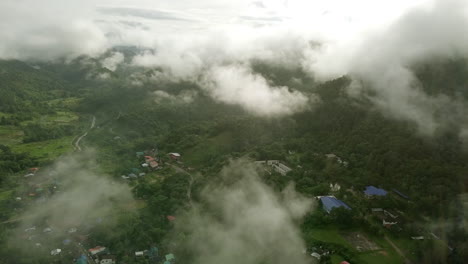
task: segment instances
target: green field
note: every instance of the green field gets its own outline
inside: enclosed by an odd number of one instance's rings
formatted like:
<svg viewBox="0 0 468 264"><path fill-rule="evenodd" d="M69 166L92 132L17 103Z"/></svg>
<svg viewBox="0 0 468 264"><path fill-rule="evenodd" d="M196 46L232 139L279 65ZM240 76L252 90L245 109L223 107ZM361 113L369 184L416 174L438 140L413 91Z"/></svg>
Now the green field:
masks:
<svg viewBox="0 0 468 264"><path fill-rule="evenodd" d="M5 191L0 191L0 201L6 200L11 198L11 196L13 192L13 190L9 190Z"/></svg>
<svg viewBox="0 0 468 264"><path fill-rule="evenodd" d="M72 150L74 148L71 144L74 137L70 135L69 137L65 137L58 139L49 140L16 145L12 146L13 151L22 153L26 152L33 157L39 159L39 161L51 161L59 156Z"/></svg>
<svg viewBox="0 0 468 264"><path fill-rule="evenodd" d="M45 115L35 118L36 119L21 122L21 126L26 125L30 123L39 123L43 125L54 125L67 124L69 123L78 121L79 117L78 115L72 112L64 111L58 111L54 114L49 115Z"/></svg>
<svg viewBox="0 0 468 264"><path fill-rule="evenodd" d="M201 166L209 162L213 159L221 155L228 153L230 148L232 144L232 138L231 134L226 132L227 133L222 133L214 137L204 140L195 146L182 153L184 161L191 165L196 166Z"/></svg>
<svg viewBox="0 0 468 264"><path fill-rule="evenodd" d="M381 249L374 251L359 253L357 253L358 258L362 261L360 263L374 264L375 263L390 264L394 264L403 263L402 259L388 242L382 237L375 237L367 235L369 239L376 243ZM329 227L318 229L312 229L308 234L315 239L325 242L338 244L346 247L355 252L357 251L344 237L340 235L340 231L332 226L333 227ZM333 264L343 261L342 257L337 255L333 255L331 259Z"/></svg>
<svg viewBox="0 0 468 264"><path fill-rule="evenodd" d="M0 144L11 146L10 145L20 144L22 141L23 136L23 132L20 128L13 126L0 126Z"/></svg>
<svg viewBox="0 0 468 264"><path fill-rule="evenodd" d="M347 247L351 248L353 246L345 240L339 233L338 229L327 227L328 228L319 229L315 229L311 230L309 234L315 239L318 240L329 243L333 243L341 245Z"/></svg>

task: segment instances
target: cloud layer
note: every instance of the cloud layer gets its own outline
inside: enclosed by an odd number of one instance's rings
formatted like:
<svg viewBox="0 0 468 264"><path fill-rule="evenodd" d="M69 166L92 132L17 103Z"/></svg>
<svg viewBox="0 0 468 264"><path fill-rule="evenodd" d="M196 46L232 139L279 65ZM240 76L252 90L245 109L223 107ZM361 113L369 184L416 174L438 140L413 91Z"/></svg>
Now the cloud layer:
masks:
<svg viewBox="0 0 468 264"><path fill-rule="evenodd" d="M66 3L56 0L37 1L27 0L21 1L5 0L0 3L0 58L39 59L54 59L64 56L70 58L83 54L97 56L113 45L131 45L152 50L135 57L133 65L160 68L168 78L201 82L214 98L222 102L237 104L257 115L288 114L305 109L304 104L313 104L314 100L305 101L308 96L283 87L276 87L260 76L251 73L249 62L259 60L269 64L304 70L320 80L326 80L345 75L351 76L374 94L371 99L380 110L392 117L416 122L421 133L430 135L447 124L443 119L436 117L436 112L452 113L450 121L467 126L459 117L466 115L466 103L463 99L425 93L410 68L413 64L435 57L441 58L466 57L468 52L468 38L463 30L467 27L468 2L461 0L376 1L366 0L347 1L343 0L324 1L253 1L205 0L193 2L186 0L170 1L122 0L117 4L109 0L85 1ZM354 85L352 91L354 95L369 96L363 90ZM108 59L110 70L114 68L112 60ZM264 108L268 103L272 109Z"/></svg>
<svg viewBox="0 0 468 264"><path fill-rule="evenodd" d="M175 229L175 234L188 233L188 237L174 240L179 250L187 250L192 257L192 263L198 264L233 263L269 263L273 264L280 263L309 263L306 255L302 253L306 246L300 236L296 221L312 208L312 201L298 195L290 186L281 196L277 194L260 180L252 164L241 161L234 161L221 171L223 184L209 187L202 194L206 204L200 205L195 204L191 211L183 217L178 218Z"/></svg>
<svg viewBox="0 0 468 264"><path fill-rule="evenodd" d="M274 116L291 114L309 108L311 103L308 97L297 91L289 91L287 87L279 87L271 86L264 77L258 74L254 74L242 66L237 65L235 66L224 66L212 68L205 77L205 81L202 85L211 95L216 100L229 104L240 105L248 111L260 116Z"/></svg>

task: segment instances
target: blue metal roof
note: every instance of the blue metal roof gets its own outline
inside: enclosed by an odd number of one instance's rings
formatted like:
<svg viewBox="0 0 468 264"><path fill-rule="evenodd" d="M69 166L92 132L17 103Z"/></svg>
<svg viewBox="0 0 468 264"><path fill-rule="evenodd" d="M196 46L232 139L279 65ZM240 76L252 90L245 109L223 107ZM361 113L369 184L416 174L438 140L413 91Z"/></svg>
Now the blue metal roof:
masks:
<svg viewBox="0 0 468 264"><path fill-rule="evenodd" d="M325 196L320 198L321 201L324 209L325 210L329 213L333 208L340 207L344 207L347 209L351 209L348 205L341 201L333 197L332 197Z"/></svg>
<svg viewBox="0 0 468 264"><path fill-rule="evenodd" d="M388 192L383 189L372 186L367 186L365 191L363 192L367 195L373 196L371 195L380 196L386 196Z"/></svg>

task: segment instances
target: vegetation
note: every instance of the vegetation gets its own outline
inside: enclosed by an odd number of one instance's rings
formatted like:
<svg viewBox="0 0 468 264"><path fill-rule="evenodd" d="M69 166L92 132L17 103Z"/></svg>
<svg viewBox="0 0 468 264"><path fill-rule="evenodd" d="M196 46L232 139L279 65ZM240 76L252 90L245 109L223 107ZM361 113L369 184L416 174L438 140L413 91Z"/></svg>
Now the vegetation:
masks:
<svg viewBox="0 0 468 264"><path fill-rule="evenodd" d="M0 63L1 80L0 90L0 138L2 142L0 157L1 186L0 199L9 199L11 190L19 187L12 182L29 167L44 164L73 149L70 142L88 126L89 116L94 115L97 119L96 129L89 133L84 144L95 147L100 170L119 179L141 164L135 152L156 148L164 161L168 161L166 153L181 152L184 169L193 169L200 175L192 185L192 200L204 204L199 193L207 183L219 180L218 173L229 159L242 157L254 160L281 160L294 170L285 176L275 173L262 175L263 181L276 190L281 191L292 181L296 183L296 190L308 197L331 194L330 183L339 183L341 190L332 193L351 206L352 210L334 209L329 215L319 208L304 219L301 229L308 248L322 247L333 252L322 259L322 263L335 263L339 259L345 259L353 263L397 263L403 260L384 238L389 236L415 263L462 263L467 257L466 231L457 229L456 220L463 216L456 201L466 188L468 169L466 162L468 155L460 139L450 130L440 132L433 138L426 138L418 134L413 124L388 118L373 109L368 101L348 96L345 90L351 81L345 77L324 83L317 83L303 74L282 69L271 68L258 62L254 68L273 82L309 93L318 93L323 102L315 109L287 116L267 119L252 116L238 107L219 104L203 93L196 84L181 82L160 84L148 83L135 87L126 78L137 69L122 69L106 81L84 77L97 69L86 69L77 61L61 66L50 64L41 65L42 70L37 70L26 64L14 61ZM118 213L116 229L96 228L88 240L108 246L124 263L142 263L141 259L131 257L134 251L156 244L165 249L165 242L173 227L166 217L187 209L188 200L186 191L190 183L188 176L166 165L161 171L148 173L148 177L130 182L134 196L141 203L135 214ZM462 62L453 62L430 67L420 66L418 76L430 92L437 93L436 87L443 83L455 90L468 82L468 75L457 71L454 82L446 82L448 73ZM362 232L381 247L380 251L358 252L341 234L352 231ZM371 214L370 209L376 207L401 211L401 229L382 227L381 219ZM152 94L155 90L163 90L175 95L188 91L199 91L192 103L156 102ZM410 196L409 201L392 194L383 199L366 199L362 193L366 185L375 185L390 191L395 188ZM445 221L447 226L437 226L446 238L437 242L410 241L409 235L427 235L431 222ZM440 243L455 250L434 256L428 257L427 251L440 247ZM345 161L347 165L325 157L332 152ZM2 213L3 220L11 217L9 213ZM10 252L0 251L0 255L11 256ZM292 78L300 78L302 82L293 82ZM8 229L0 229L0 233L7 234ZM31 263L28 259L18 263Z"/></svg>

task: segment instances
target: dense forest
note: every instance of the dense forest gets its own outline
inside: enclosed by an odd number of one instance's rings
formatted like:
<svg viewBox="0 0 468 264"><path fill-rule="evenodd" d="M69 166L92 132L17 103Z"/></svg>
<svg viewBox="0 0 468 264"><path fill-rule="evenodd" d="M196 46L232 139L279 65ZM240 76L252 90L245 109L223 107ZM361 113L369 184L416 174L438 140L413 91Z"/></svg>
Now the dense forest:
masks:
<svg viewBox="0 0 468 264"><path fill-rule="evenodd" d="M167 219L167 215L182 214L190 208L186 190L190 184L192 202L207 206L201 194L207 185L223 181L218 172L233 159L260 160L281 160L294 170L286 175L261 173L262 181L275 190L282 191L293 181L298 192L309 198L330 194L330 183L338 183L342 187L334 195L350 204L353 210L336 209L330 214L317 210L307 215L299 225L308 248L325 247L352 263L361 263L359 254L341 245L318 240L309 234L319 227L336 226L340 231L361 229L373 236L388 235L396 239L417 235L423 225L445 223L434 228L442 232L451 250L438 251L440 244L426 241L415 246L413 258L417 263L462 263L468 256L468 235L462 224L466 219L462 195L466 192L468 181L467 148L454 130L449 127L440 130L432 137L421 135L413 123L392 118L377 110L368 99L352 97L347 91L352 79L346 76L327 82L318 82L301 71L271 67L261 62L254 62L254 70L277 85L283 85L311 94L318 95L321 101L318 106L292 115L266 118L254 116L237 106L224 104L214 101L197 84L185 81L155 82L145 77L140 85L132 85L132 75L153 76L154 71L122 66L105 79L95 77L107 71L90 63L88 58L80 58L72 62L63 64L28 64L16 61L1 61L0 66L0 112L4 113L0 120L0 125L20 127L23 132L22 143L29 143L77 135L84 129L82 124L53 124L37 121L41 115L57 113L58 106L50 101L55 99L80 98L67 107L82 117L96 116L98 128L87 135L86 144L96 149L98 163L106 174L118 181L134 167L139 165L134 152L156 148L159 153L180 152L185 167L195 170L199 176L192 183L184 173L167 166L158 173L160 180L154 181L144 178L129 183L135 199L146 203L137 212L119 215L115 227L97 226L90 234L87 240L110 247L121 263L149 263L147 259L133 257L133 251L157 245L162 250L174 250L181 263L190 263L190 249L174 248L169 241L175 236L187 236L191 234L173 234L174 226ZM422 64L415 67L417 77L429 94L443 93L438 87L444 86L444 93L468 97L468 63L462 60ZM20 183L12 180L21 178L28 167L46 165L22 152L14 152L8 146L0 145L0 184L2 189L17 188ZM15 223L0 227L2 263L69 263L64 259L38 258L35 251L20 254L22 248L7 244ZM367 216L370 207L395 208L404 212L406 221L401 230L382 230L377 222ZM358 196L369 184L389 190L397 189L412 198L410 202L395 198L367 200ZM195 95L190 103L155 98L155 91L163 91L175 97L189 93ZM346 162L346 166L324 156L330 152ZM20 207L16 202L2 202L5 210ZM12 215L2 211L2 221L6 221ZM329 258L323 258L320 263L331 263ZM164 155L162 161L171 162Z"/></svg>

